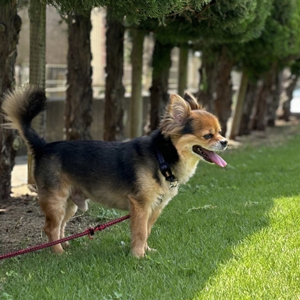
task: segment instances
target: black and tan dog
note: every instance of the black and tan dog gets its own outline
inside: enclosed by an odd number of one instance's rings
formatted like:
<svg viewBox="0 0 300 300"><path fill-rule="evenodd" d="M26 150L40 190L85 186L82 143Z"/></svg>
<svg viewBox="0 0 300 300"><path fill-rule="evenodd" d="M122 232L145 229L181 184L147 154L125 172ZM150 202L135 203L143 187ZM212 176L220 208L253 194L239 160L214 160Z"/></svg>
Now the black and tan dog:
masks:
<svg viewBox="0 0 300 300"><path fill-rule="evenodd" d="M227 163L213 151L225 150L227 146L227 140L220 135L220 126L216 117L202 109L191 95L187 94L182 98L177 95L171 95L169 103L161 120L159 128L149 136L137 138L127 142L79 141L63 141L48 143L38 136L31 126L32 119L45 108L46 98L44 92L31 86L5 96L3 108L12 127L17 129L34 155L35 161L34 174L40 205L45 215L45 225L44 229L50 242L64 237L65 224L75 213L78 207L84 210L88 209L85 199L90 199L109 207L130 211L131 249L133 256L142 257L149 248L147 242L152 226L168 202L177 194L179 185L187 182L194 173L200 159L224 167ZM56 253L64 252L60 243L52 247Z"/></svg>

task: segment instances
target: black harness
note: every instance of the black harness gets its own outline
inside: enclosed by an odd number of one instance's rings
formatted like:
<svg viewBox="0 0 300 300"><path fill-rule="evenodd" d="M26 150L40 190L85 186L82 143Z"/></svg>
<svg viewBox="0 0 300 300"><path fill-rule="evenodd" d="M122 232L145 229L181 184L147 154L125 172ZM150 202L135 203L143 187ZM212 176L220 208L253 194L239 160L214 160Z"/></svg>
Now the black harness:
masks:
<svg viewBox="0 0 300 300"><path fill-rule="evenodd" d="M156 156L158 160L161 173L162 173L166 180L170 182L170 189L177 186L178 182L177 178L173 175L169 165L165 160L162 154L159 150L156 149Z"/></svg>

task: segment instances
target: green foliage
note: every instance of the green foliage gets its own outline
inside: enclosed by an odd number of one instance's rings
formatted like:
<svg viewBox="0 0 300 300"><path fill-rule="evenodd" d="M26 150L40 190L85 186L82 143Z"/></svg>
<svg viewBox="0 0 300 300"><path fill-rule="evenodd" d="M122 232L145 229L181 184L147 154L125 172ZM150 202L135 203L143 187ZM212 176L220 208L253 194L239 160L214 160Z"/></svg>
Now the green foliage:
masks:
<svg viewBox="0 0 300 300"><path fill-rule="evenodd" d="M225 1L213 1L206 4L204 0L202 4L189 10L185 10L180 14L175 16L169 17L165 19L165 26L158 26L157 22L153 21L148 26L154 30L158 38L163 42L176 44L185 43L188 41L198 42L202 44L217 43L245 42L258 37L261 33L264 27L266 18L269 14L272 0L229 0Z"/></svg>
<svg viewBox="0 0 300 300"><path fill-rule="evenodd" d="M246 41L259 36L263 28L266 17L269 13L271 0L229 0L225 1L197 0L149 0L145 1L137 0L124 1L104 0L48 0L48 3L55 5L62 12L69 12L73 10L84 11L94 7L109 7L117 18L123 18L124 15L128 24L137 23L143 20L147 20L141 27L155 32L158 38L164 43L168 44L185 43L190 40L221 43L235 41Z"/></svg>
<svg viewBox="0 0 300 300"><path fill-rule="evenodd" d="M271 15L267 18L265 28L259 38L251 41L242 45L233 45L232 49L236 54L241 56L241 66L251 74L258 77L263 73L268 71L275 62L280 67L286 66L290 61L300 55L300 1L282 0L274 0L272 6Z"/></svg>
<svg viewBox="0 0 300 300"><path fill-rule="evenodd" d="M197 10L203 2L208 2L208 0L163 0L165 1L157 0L149 0L145 1L141 0L94 0L49 0L48 3L54 5L62 12L68 12L74 10L87 10L91 8L98 7L108 7L115 12L115 16L119 18L126 16L127 21L130 23L136 23L149 17L152 18L157 18L162 21L164 17L170 14L176 14L181 12L195 7Z"/></svg>

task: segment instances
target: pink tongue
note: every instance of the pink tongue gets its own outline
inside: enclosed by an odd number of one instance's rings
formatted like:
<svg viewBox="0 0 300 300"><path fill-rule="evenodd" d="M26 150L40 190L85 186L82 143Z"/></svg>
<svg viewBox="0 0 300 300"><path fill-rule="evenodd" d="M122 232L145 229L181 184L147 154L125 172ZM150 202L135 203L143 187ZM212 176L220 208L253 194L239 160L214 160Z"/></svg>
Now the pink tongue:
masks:
<svg viewBox="0 0 300 300"><path fill-rule="evenodd" d="M227 165L226 161L225 161L218 155L214 152L210 151L207 150L202 148L202 151L205 152L212 162L213 162L221 167L225 167Z"/></svg>

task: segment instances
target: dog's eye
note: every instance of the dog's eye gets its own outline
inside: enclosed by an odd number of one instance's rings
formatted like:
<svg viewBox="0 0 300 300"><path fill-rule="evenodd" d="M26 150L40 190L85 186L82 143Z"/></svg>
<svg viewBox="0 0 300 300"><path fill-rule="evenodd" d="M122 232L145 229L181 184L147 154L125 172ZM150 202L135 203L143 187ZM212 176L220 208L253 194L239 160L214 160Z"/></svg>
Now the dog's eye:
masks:
<svg viewBox="0 0 300 300"><path fill-rule="evenodd" d="M204 139L208 139L207 140L212 138L213 136L213 134L207 134L203 136Z"/></svg>

